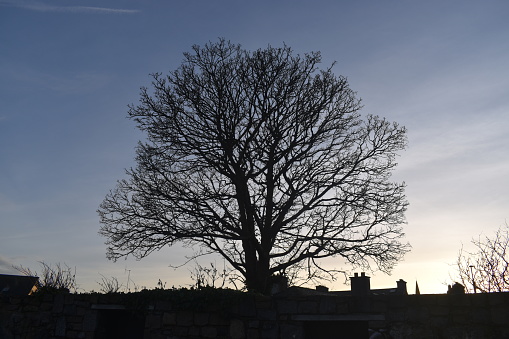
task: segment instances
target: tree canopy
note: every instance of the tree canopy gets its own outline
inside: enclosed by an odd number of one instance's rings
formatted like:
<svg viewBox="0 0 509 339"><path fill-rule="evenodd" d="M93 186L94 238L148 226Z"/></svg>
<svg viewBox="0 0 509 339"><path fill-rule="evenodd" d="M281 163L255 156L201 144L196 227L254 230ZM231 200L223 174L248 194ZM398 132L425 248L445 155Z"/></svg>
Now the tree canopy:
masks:
<svg viewBox="0 0 509 339"><path fill-rule="evenodd" d="M130 106L129 115L147 135L147 140L137 145L137 167L127 170L128 179L120 180L100 205L101 234L107 238L107 256L114 260L127 255L143 258L153 251L180 243L219 254L242 275L248 289L267 292L271 275L287 273L294 266L320 270L320 259L338 256L355 265L389 271L408 249L408 244L401 242L407 202L404 193L405 184L390 181L397 153L406 147L406 128L372 115L360 116L361 104L343 76L334 75L331 68L318 69L322 57L316 52L298 56L287 46L249 51L222 39L217 42L193 47L192 52L185 53L182 65L168 75L154 74L151 88L141 88L140 104Z"/></svg>

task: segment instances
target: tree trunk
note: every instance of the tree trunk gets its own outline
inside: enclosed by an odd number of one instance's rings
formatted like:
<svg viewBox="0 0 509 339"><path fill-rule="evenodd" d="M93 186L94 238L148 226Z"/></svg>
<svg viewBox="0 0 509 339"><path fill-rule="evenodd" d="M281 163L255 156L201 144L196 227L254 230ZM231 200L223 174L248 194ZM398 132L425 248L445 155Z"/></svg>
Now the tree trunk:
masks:
<svg viewBox="0 0 509 339"><path fill-rule="evenodd" d="M269 294L271 286L270 285L271 277L270 270L270 266L268 256L265 256L265 258L256 258L256 254L254 255L248 255L248 252L246 246L244 248L246 255L246 265L245 284L248 290L264 294ZM255 254L255 251L250 252ZM248 248L252 246L247 245Z"/></svg>

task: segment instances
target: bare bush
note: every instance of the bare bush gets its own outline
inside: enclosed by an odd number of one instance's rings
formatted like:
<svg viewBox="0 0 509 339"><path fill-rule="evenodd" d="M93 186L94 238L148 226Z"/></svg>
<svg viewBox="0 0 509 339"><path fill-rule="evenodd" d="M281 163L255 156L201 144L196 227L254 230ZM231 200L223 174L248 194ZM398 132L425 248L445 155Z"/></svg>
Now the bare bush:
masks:
<svg viewBox="0 0 509 339"><path fill-rule="evenodd" d="M76 272L76 268L72 269L64 263L63 265L58 263L53 266L42 261L40 262L41 268L41 274L38 274L37 271L32 271L31 269L21 266L12 266L24 275L38 277L39 279L37 285L38 291L51 291L56 290L60 291L75 292L77 291Z"/></svg>
<svg viewBox="0 0 509 339"><path fill-rule="evenodd" d="M457 261L457 266L460 278L462 283L466 288L468 292L496 292L509 291L509 255L508 251L509 243L509 226L507 223L497 230L494 237L480 236L476 239L472 239L471 243L475 246L475 250L471 253L462 248L459 253Z"/></svg>
<svg viewBox="0 0 509 339"><path fill-rule="evenodd" d="M100 281L96 282L100 285L100 292L107 294L110 293L116 293L120 291L123 287L123 286L118 280L116 277L107 278L101 274L101 281L99 282Z"/></svg>
<svg viewBox="0 0 509 339"><path fill-rule="evenodd" d="M222 288L232 285L237 289L237 286L236 282L241 281L240 277L233 273L231 269L228 269L224 264L222 269L218 269L217 264L213 263L209 263L210 267L200 265L199 263L195 261L195 266L191 272L191 278L194 282L192 286L198 289L204 288L205 287Z"/></svg>

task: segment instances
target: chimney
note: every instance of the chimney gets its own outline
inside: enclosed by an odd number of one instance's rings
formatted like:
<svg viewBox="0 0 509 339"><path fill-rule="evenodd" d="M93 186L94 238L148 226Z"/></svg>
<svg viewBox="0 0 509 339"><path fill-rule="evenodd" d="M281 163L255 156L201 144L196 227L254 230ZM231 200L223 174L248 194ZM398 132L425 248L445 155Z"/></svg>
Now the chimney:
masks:
<svg viewBox="0 0 509 339"><path fill-rule="evenodd" d="M351 283L351 291L353 296L368 296L370 293L370 277L365 275L365 272L361 272L361 273L360 277L357 272L356 274L355 272L354 277L350 277Z"/></svg>
<svg viewBox="0 0 509 339"><path fill-rule="evenodd" d="M316 286L316 291L321 292L327 292L329 291L328 287L320 285L318 286Z"/></svg>
<svg viewBox="0 0 509 339"><path fill-rule="evenodd" d="M401 295L406 295L408 294L407 291L406 281L405 281L401 279L397 281L397 290L396 294ZM417 288L418 290L418 287Z"/></svg>

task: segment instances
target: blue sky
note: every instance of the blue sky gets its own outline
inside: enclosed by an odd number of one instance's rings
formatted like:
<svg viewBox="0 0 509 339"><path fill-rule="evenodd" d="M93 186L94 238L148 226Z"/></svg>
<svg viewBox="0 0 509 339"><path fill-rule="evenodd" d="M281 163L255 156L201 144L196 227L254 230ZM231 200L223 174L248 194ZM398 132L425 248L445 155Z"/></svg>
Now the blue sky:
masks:
<svg viewBox="0 0 509 339"><path fill-rule="evenodd" d="M417 279L422 293L445 292L459 248L480 233L490 234L509 218L509 38L509 3L505 1L324 1L159 0L139 1L100 1L66 0L0 1L0 273L14 273L11 264L38 268L37 262L42 260L48 263L64 262L77 269L78 284L85 290L98 289L99 275L116 276L122 282L127 282L127 274L137 285L154 287L159 278L169 286L190 284L189 267L176 270L168 266L182 264L190 249L174 248L160 251L138 262L131 259L114 263L106 260L104 241L97 233L100 226L96 210L106 194L124 174L124 169L134 165L134 147L142 135L126 117L128 104L137 103L140 86L150 85L149 73L170 71L178 67L189 47L223 37L250 49L287 44L297 52L322 51L324 68L336 60L335 73L347 76L351 86L363 100L363 112L381 115L408 127L409 147L401 155L394 179L408 183L407 196L410 203L405 230L413 249L388 277L381 273L372 274L372 287L391 287L400 278L408 281L411 293ZM337 289L346 289L341 280L328 286ZM331 260L330 265L342 267L339 261Z"/></svg>

